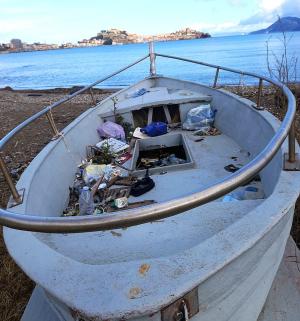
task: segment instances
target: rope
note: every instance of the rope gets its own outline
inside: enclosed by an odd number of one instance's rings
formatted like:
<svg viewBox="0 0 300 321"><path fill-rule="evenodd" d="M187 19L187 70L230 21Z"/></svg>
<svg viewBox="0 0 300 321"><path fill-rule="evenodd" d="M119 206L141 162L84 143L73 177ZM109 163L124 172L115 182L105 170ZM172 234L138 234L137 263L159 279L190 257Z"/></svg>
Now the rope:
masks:
<svg viewBox="0 0 300 321"><path fill-rule="evenodd" d="M72 152L72 151L68 142L67 141L65 136L63 132L60 132L60 136L61 136L67 152L68 152L75 163L79 162L78 161L76 157L76 155L79 156L79 157L81 160L82 161L86 159L86 157L82 156L83 155L79 152ZM53 120L54 120L53 114L52 112L52 108L49 109L49 114L50 114Z"/></svg>

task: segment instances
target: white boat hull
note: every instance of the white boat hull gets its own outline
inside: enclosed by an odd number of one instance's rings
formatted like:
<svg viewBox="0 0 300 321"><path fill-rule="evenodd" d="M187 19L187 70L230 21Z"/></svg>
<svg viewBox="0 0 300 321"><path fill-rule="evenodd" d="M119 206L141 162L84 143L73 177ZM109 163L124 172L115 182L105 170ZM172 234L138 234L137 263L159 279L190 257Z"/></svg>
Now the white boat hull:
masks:
<svg viewBox="0 0 300 321"><path fill-rule="evenodd" d="M198 291L199 312L191 317L196 321L256 321L263 307L280 264L289 234L299 187L299 173L282 172L282 154L286 147L285 143L274 159L260 174L266 195L266 199L227 203L216 201L164 220L115 231L84 233L77 235L51 235L17 231L5 228L5 239L9 252L20 266L40 287L34 295L54 310L57 320L146 320L161 320L163 309L197 287ZM154 85L181 90L191 90L198 93L197 99L213 95L212 104L223 107L217 111L216 124L224 134L215 139L216 152L211 147L212 140L208 137L201 148L190 143L191 150L200 160L196 167L185 172L171 173L154 177L165 192L151 191L149 195L162 202L173 197L172 193L189 193L208 186L227 174L223 168L234 150L235 154L242 148L251 152L252 157L259 153L274 134L278 125L277 120L267 112L254 110L250 102L231 94L196 84L165 78L144 80L129 90ZM73 181L74 172L87 144L97 142L96 128L100 120L101 112L110 112L112 101L108 99L97 107L88 111L65 129L63 138L48 145L30 165L19 182L19 188L25 188L24 202L14 211L37 213L49 216L62 210L66 204L69 184ZM21 321L33 321L35 298ZM138 271L143 264L149 265L149 272L142 275ZM126 91L117 94L120 100L124 99ZM57 168L57 175L52 175L51 168ZM172 191L165 188L172 181ZM180 178L183 186L175 187ZM166 97L170 96L166 90Z"/></svg>

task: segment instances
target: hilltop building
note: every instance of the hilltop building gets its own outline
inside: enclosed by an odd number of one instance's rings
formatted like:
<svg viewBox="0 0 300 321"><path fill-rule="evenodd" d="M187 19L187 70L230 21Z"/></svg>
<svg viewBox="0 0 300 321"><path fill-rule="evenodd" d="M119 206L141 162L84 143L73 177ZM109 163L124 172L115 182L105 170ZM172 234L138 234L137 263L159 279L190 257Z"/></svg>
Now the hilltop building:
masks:
<svg viewBox="0 0 300 321"><path fill-rule="evenodd" d="M23 48L23 44L21 40L19 39L12 39L10 42L10 47L15 50L22 50Z"/></svg>
<svg viewBox="0 0 300 321"><path fill-rule="evenodd" d="M137 43L146 42L150 40L161 41L180 40L197 39L211 37L208 33L201 32L188 28L171 33L146 36L135 34L131 34L126 31L113 28L108 30L102 30L95 36L89 39L85 39L81 41L77 41L79 46L96 46L101 45L122 44Z"/></svg>

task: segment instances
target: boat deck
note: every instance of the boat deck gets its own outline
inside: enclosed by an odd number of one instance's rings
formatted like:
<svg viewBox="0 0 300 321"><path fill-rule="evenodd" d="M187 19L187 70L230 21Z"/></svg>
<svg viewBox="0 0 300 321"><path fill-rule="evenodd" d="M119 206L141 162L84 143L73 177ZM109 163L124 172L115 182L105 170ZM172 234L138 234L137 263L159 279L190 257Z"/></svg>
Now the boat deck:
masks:
<svg viewBox="0 0 300 321"><path fill-rule="evenodd" d="M220 199L210 203L173 217L151 223L120 230L89 233L74 234L68 235L67 242L65 235L53 234L36 234L39 239L55 250L79 262L100 265L149 258L157 258L171 255L195 246L223 230L241 218L261 203L263 199L237 201L233 202L224 202ZM203 140L196 142L199 137L188 131L175 130L167 134L181 133L184 135L194 161L194 167L182 170L173 170L164 172L164 167L160 168L163 173L151 175L155 183L155 188L139 197L129 197L130 202L149 200L160 202L166 201L197 192L231 174L223 168L230 163L239 166L245 165L250 159L248 153L244 151L231 139L223 134L215 136L202 136ZM261 182L251 182L256 186L261 189ZM180 235L186 235L180 242L176 242ZM126 166L130 166L129 161Z"/></svg>
<svg viewBox="0 0 300 321"><path fill-rule="evenodd" d="M156 185L154 189L139 197L131 197L130 201L149 199L154 200L157 202L162 202L170 200L197 192L222 179L231 174L223 167L232 164L238 167L242 167L250 161L250 157L247 151L243 150L230 138L224 134L213 136L197 136L192 133L194 132L177 129L172 131L166 135L170 135L180 133L184 135L186 141L192 157L194 164L193 168L180 170L167 171L161 166L161 174L155 174L151 175L151 168L150 174ZM131 167L131 159L125 166ZM204 139L201 141L196 141L200 138ZM157 142L161 140L158 137ZM262 185L255 182L256 185Z"/></svg>

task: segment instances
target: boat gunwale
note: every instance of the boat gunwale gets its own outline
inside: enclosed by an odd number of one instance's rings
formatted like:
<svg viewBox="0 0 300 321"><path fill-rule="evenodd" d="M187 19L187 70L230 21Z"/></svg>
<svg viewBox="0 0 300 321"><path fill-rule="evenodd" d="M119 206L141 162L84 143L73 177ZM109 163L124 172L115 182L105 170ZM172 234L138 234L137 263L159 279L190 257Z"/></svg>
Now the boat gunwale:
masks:
<svg viewBox="0 0 300 321"><path fill-rule="evenodd" d="M236 172L224 179L210 186L205 190L174 200L149 206L136 210L126 210L121 214L109 215L102 217L74 217L70 218L58 217L41 217L28 214L22 215L12 211L0 208L0 224L17 229L53 233L71 233L104 230L133 226L179 214L214 200L228 193L251 179L261 171L274 157L292 128L296 110L296 103L295 98L287 86L275 80L263 76L208 64L193 60L172 56L164 55L156 53L155 56L163 57L181 60L204 65L215 68L252 76L266 81L280 88L286 97L288 102L288 110L279 128L267 145L255 158ZM14 129L0 140L0 150L17 133L30 123L32 118L36 119L61 103L70 99L102 81L97 81L91 85L87 86L64 99L46 108L25 121ZM121 71L125 70L151 56L149 54L136 62L122 69ZM158 77L155 75L147 79L156 78Z"/></svg>

